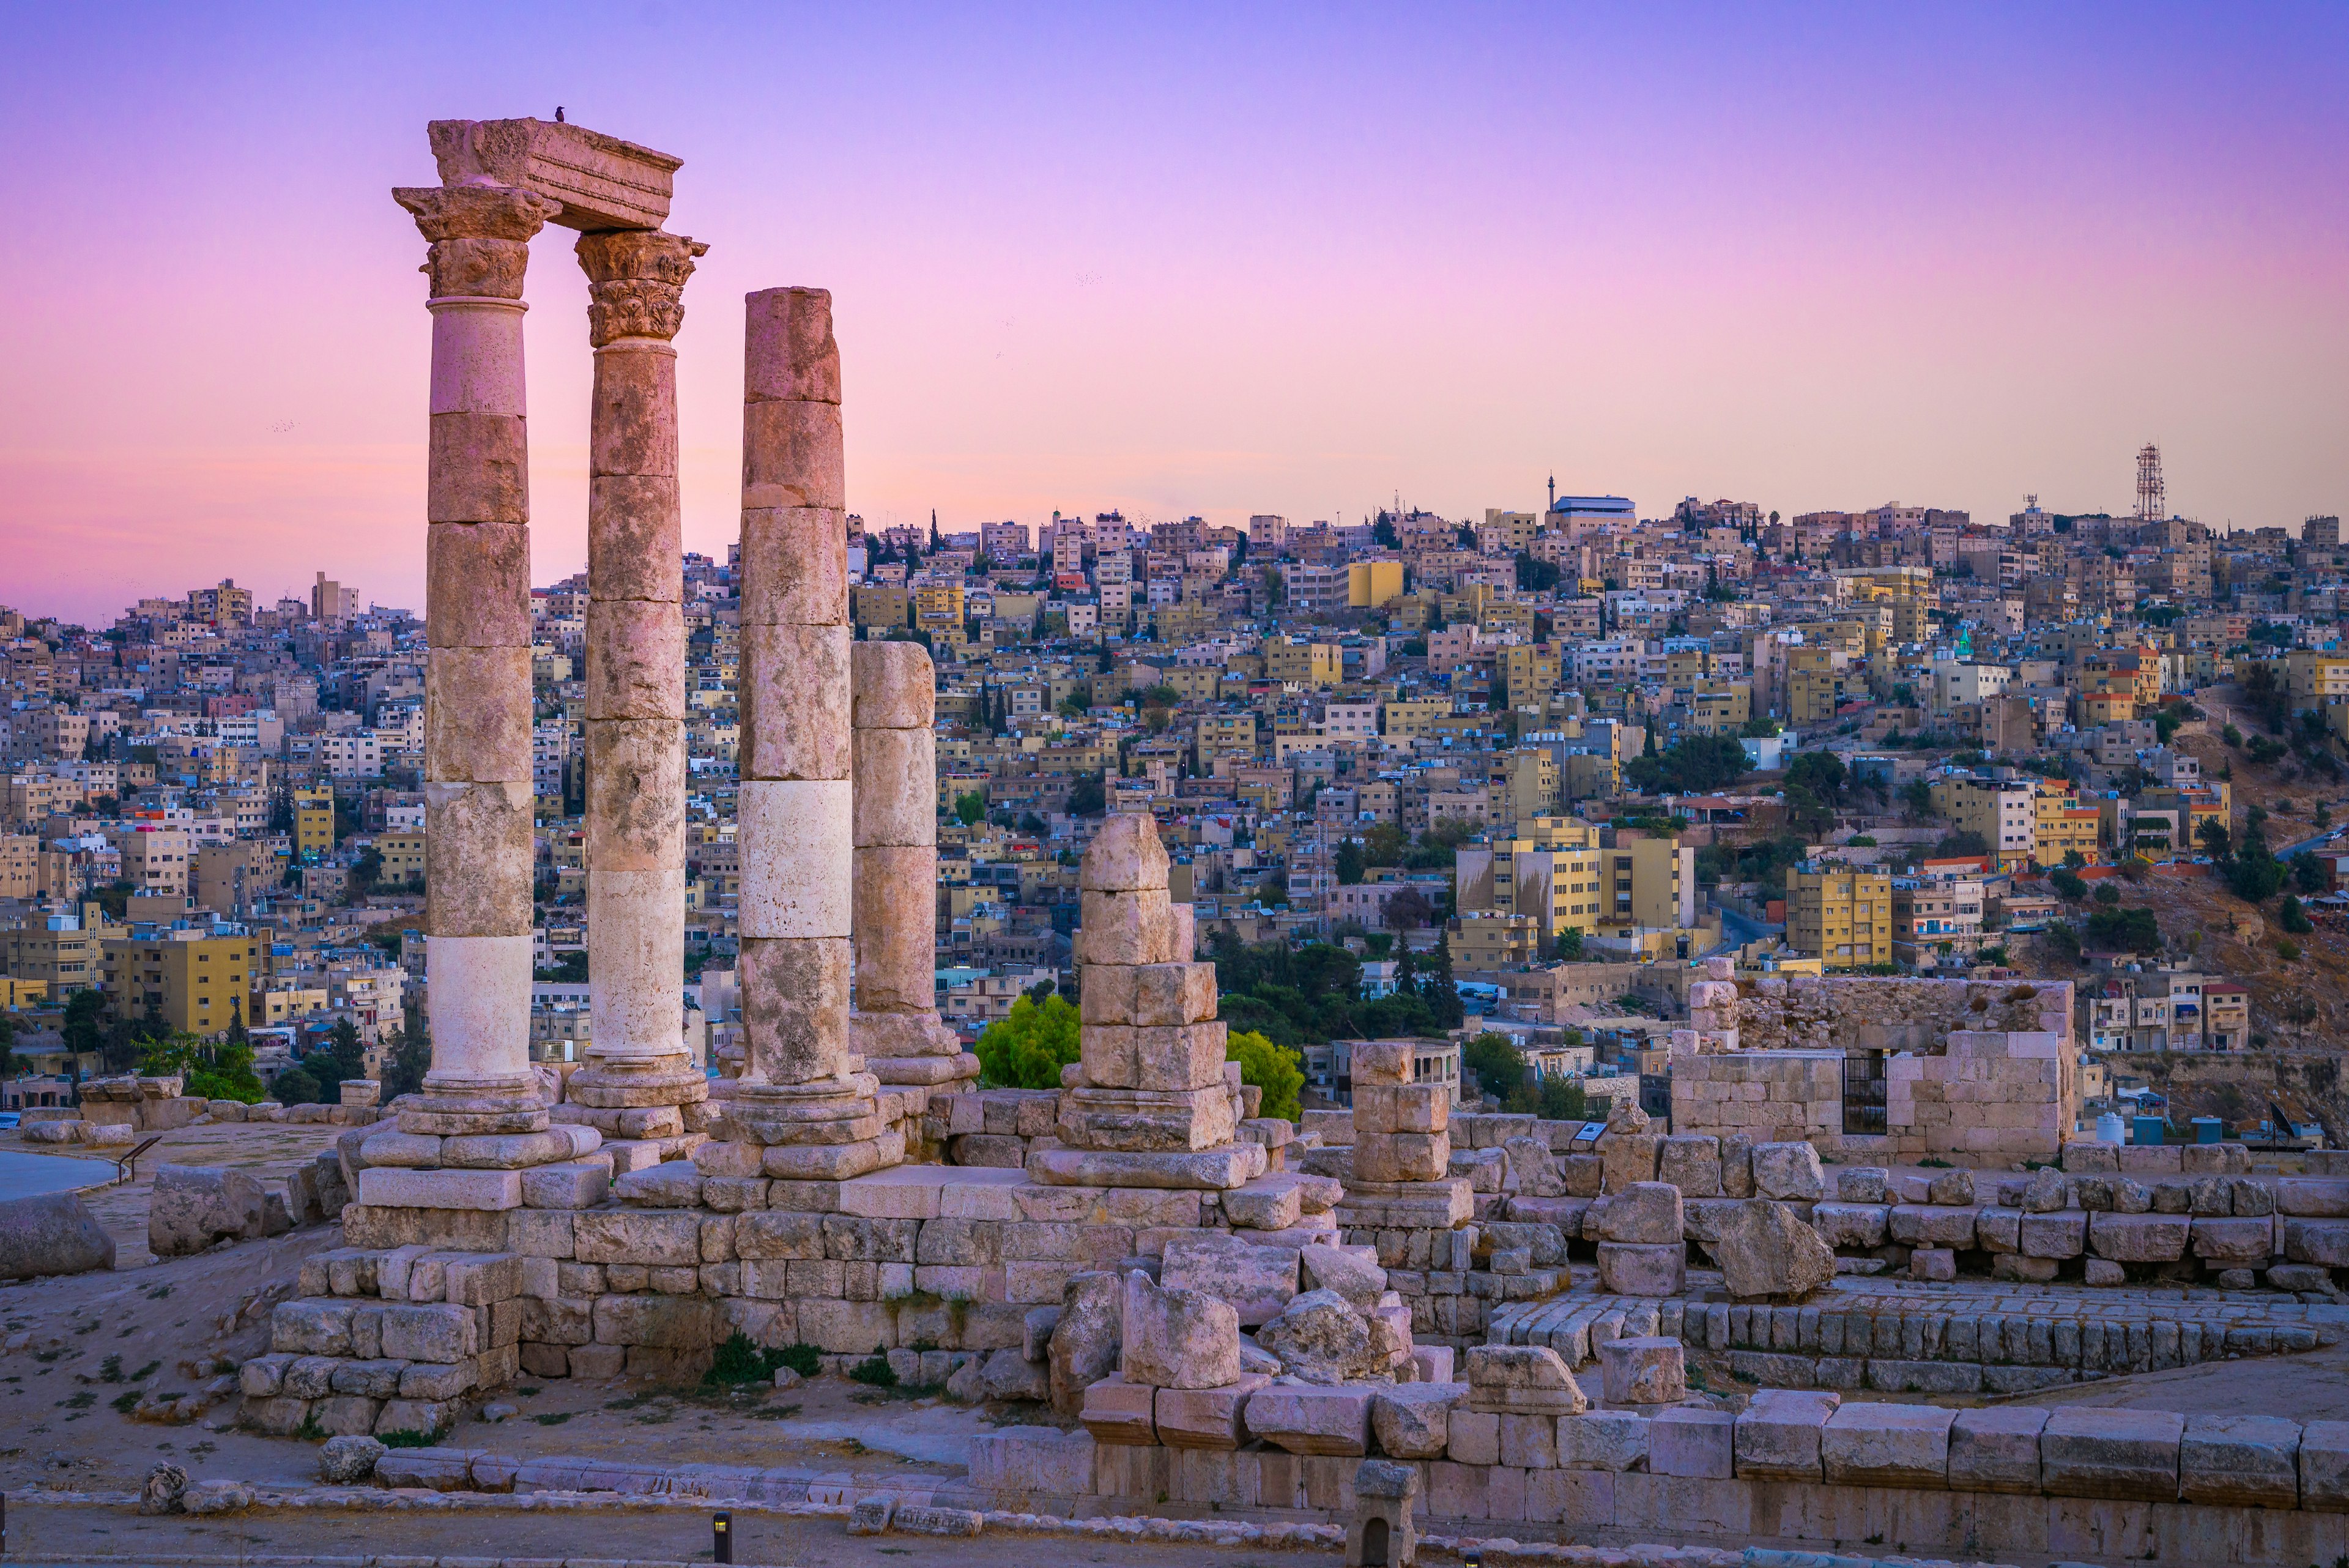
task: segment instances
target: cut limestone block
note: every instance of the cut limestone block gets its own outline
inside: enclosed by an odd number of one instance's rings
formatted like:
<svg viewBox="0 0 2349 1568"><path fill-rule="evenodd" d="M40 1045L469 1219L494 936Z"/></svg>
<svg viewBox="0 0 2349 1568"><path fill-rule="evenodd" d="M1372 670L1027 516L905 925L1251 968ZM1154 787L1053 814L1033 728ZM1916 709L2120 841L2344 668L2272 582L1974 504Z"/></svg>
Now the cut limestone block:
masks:
<svg viewBox="0 0 2349 1568"><path fill-rule="evenodd" d="M1328 1386L1306 1385L1273 1385L1258 1390L1247 1399L1243 1417L1251 1434L1292 1454L1358 1457L1367 1453L1372 1398L1381 1390L1371 1385Z"/></svg>
<svg viewBox="0 0 2349 1568"><path fill-rule="evenodd" d="M1960 1410L1951 1427L1947 1482L1951 1490L2037 1495L2042 1491L2042 1436L2049 1417L2046 1410L2015 1407Z"/></svg>
<svg viewBox="0 0 2349 1568"><path fill-rule="evenodd" d="M1816 1481L1822 1478L1822 1431L1842 1399L1836 1392L1766 1389L1756 1392L1734 1425L1734 1453L1737 1474L1742 1477Z"/></svg>
<svg viewBox="0 0 2349 1568"><path fill-rule="evenodd" d="M2180 1495L2185 1501L2225 1506L2291 1509L2299 1504L2300 1424L2282 1417L2261 1416L2190 1416L2187 1420L2179 1451Z"/></svg>
<svg viewBox="0 0 2349 1568"><path fill-rule="evenodd" d="M1170 1448L1235 1451L1250 1437L1243 1418L1247 1400L1272 1381L1268 1374L1244 1374L1233 1382L1218 1387L1194 1389L1160 1388L1154 1407L1158 1441Z"/></svg>
<svg viewBox="0 0 2349 1568"><path fill-rule="evenodd" d="M1649 1422L1649 1470L1655 1475L1726 1480L1734 1476L1734 1418L1725 1411L1673 1406L1658 1412Z"/></svg>
<svg viewBox="0 0 2349 1568"><path fill-rule="evenodd" d="M2073 1407L2054 1409L2040 1437L2043 1485L2053 1495L2173 1502L2179 1497L2178 1464L2186 1417L2175 1412Z"/></svg>
<svg viewBox="0 0 2349 1568"><path fill-rule="evenodd" d="M1827 1484L1939 1489L1947 1485L1951 1426L1956 1412L1933 1407L1877 1403L1847 1403L1834 1412L1822 1433L1820 1450Z"/></svg>

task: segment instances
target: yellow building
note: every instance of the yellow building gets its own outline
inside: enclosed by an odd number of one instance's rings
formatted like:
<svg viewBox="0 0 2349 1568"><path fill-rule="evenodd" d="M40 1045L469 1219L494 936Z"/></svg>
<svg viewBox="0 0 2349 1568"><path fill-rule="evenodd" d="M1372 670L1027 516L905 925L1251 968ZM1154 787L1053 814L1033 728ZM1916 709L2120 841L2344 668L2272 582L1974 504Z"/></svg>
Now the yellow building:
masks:
<svg viewBox="0 0 2349 1568"><path fill-rule="evenodd" d="M1893 926L1890 873L1836 867L1814 869L1799 866L1787 868L1787 942L1795 951L1817 957L1826 969L1845 969L1893 962Z"/></svg>
<svg viewBox="0 0 2349 1568"><path fill-rule="evenodd" d="M169 1028L207 1036L224 1033L247 1003L257 956L257 940L250 935L214 937L193 929L158 932L154 937L109 939L103 943L103 983L118 1012L132 1017L158 1012Z"/></svg>
<svg viewBox="0 0 2349 1568"><path fill-rule="evenodd" d="M390 833L378 836L374 842L382 862L378 877L378 883L395 888L411 882L421 886L425 878L426 836L419 831L411 833Z"/></svg>
<svg viewBox="0 0 2349 1568"><path fill-rule="evenodd" d="M1388 701L1381 707L1382 732L1391 739L1412 739L1433 732L1437 722L1451 715L1453 705L1449 698Z"/></svg>
<svg viewBox="0 0 2349 1568"><path fill-rule="evenodd" d="M1556 760L1546 748L1509 753L1499 764L1503 815L1512 821L1543 816L1555 810L1558 803L1559 777Z"/></svg>
<svg viewBox="0 0 2349 1568"><path fill-rule="evenodd" d="M2099 836L2099 812L2095 805L2083 806L2068 782L2041 778L2033 784L2036 792L2033 860L2043 867L2064 865L2067 854L2075 851L2091 863L2096 859Z"/></svg>
<svg viewBox="0 0 2349 1568"><path fill-rule="evenodd" d="M1466 912L1450 923L1448 931L1454 970L1488 971L1540 961L1547 953L1550 940L1533 918L1494 911Z"/></svg>
<svg viewBox="0 0 2349 1568"><path fill-rule="evenodd" d="M1522 916L1537 921L1545 949L1565 929L1596 932L1603 928L1676 930L1693 925L1695 915L1694 851L1669 837L1629 838L1612 848L1600 848L1596 826L1576 816L1544 816L1520 819L1481 843L1463 846L1455 855L1455 880L1461 909Z"/></svg>
<svg viewBox="0 0 2349 1568"><path fill-rule="evenodd" d="M296 857L330 854L335 846L335 810L333 791L329 788L297 788L293 792L294 846Z"/></svg>
<svg viewBox="0 0 2349 1568"><path fill-rule="evenodd" d="M961 628L964 620L965 607L964 589L960 585L926 585L913 589L913 606L914 624L918 628L936 628L945 627Z"/></svg>
<svg viewBox="0 0 2349 1568"><path fill-rule="evenodd" d="M1495 670L1505 687L1505 705L1511 709L1537 704L1559 687L1562 670L1561 657L1556 646L1542 644L1516 644L1498 649Z"/></svg>
<svg viewBox="0 0 2349 1568"><path fill-rule="evenodd" d="M1342 680L1342 652L1337 644L1317 643L1275 636L1265 640L1262 649L1268 679L1319 688L1339 685Z"/></svg>
<svg viewBox="0 0 2349 1568"><path fill-rule="evenodd" d="M1403 566L1400 561L1370 561L1351 564L1348 569L1348 602L1350 608L1379 607L1402 596L1403 591Z"/></svg>
<svg viewBox="0 0 2349 1568"><path fill-rule="evenodd" d="M1698 735L1736 735L1752 716L1752 688L1749 682L1705 680L1696 684L1690 693L1691 730Z"/></svg>
<svg viewBox="0 0 2349 1568"><path fill-rule="evenodd" d="M912 600L908 590L901 586L860 586L854 589L852 595L854 623L859 627L891 628L910 625Z"/></svg>

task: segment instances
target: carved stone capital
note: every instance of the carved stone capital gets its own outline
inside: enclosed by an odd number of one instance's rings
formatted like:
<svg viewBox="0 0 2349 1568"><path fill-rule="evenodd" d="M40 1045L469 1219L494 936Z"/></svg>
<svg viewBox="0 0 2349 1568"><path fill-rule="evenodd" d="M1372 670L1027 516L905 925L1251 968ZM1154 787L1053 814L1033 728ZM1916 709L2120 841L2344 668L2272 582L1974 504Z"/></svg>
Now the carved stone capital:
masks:
<svg viewBox="0 0 2349 1568"><path fill-rule="evenodd" d="M430 279L433 297L461 296L520 298L528 258L528 242L562 208L559 202L533 192L505 186L479 184L463 186L394 189L394 199L413 215L431 251L423 270Z"/></svg>
<svg viewBox="0 0 2349 1568"><path fill-rule="evenodd" d="M574 248L590 282L590 344L598 348L621 338L672 339L682 323L681 289L694 270L694 261L709 248L705 243L656 230L626 230L584 234Z"/></svg>

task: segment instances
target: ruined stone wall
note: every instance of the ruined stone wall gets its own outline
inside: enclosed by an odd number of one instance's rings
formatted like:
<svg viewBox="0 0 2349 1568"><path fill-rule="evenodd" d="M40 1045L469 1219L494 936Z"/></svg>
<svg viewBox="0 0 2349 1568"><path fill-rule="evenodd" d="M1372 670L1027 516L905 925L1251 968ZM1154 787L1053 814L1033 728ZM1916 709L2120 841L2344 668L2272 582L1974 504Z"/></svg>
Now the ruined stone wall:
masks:
<svg viewBox="0 0 2349 1568"><path fill-rule="evenodd" d="M1740 1045L1746 1049L1863 1049L1940 1054L1942 1040L1953 1031L2054 1032L2068 1044L2073 1037L2073 996L2070 982L2021 982L1909 978L1767 976L1739 981L1736 1020Z"/></svg>

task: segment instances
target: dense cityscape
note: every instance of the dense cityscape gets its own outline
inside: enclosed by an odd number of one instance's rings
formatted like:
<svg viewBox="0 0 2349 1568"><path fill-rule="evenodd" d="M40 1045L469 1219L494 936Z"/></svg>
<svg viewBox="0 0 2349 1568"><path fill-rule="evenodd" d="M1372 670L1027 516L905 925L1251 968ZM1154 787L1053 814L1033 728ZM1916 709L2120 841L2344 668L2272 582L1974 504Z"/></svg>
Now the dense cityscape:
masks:
<svg viewBox="0 0 2349 1568"><path fill-rule="evenodd" d="M2314 923L2336 919L2326 796L2337 784L2349 657L2338 652L2338 520L2222 533L2165 513L2159 453L2146 448L2136 514L2062 514L2029 502L2002 522L1916 505L1784 516L1753 503L1690 500L1646 520L1625 497L1570 495L1461 520L1391 509L1364 523L1134 523L1117 514L867 533L850 517L856 636L919 641L936 661L937 1010L972 1046L1019 1001L1072 990L1077 857L1106 812L1149 812L1173 855L1172 888L1222 973L1224 1016L1297 1054L1309 1101L1331 1087L1331 1040L1410 1033L1462 1045L1500 1036L1526 1064L1524 1084L1468 1069L1493 1097L1527 1099L1547 1082L1669 1106L1664 1045L1686 961L1724 952L1754 973L2080 973L2078 1033L2103 1110L2168 1104L2119 1054L2267 1050L2333 1015L2261 1007L2196 929L2158 920L2145 888L2267 928L2266 959L2298 962ZM422 962L424 627L320 573L308 595L264 603L232 581L137 603L98 629L6 610L8 815L0 874L17 1106L63 1103L78 1079L127 1069L177 1038L250 1040L256 1071L289 1102L326 1100L413 1034ZM688 636L688 1047L709 1064L736 1040L738 564L687 555L681 592ZM588 590L584 572L532 591L537 908L533 1054L577 1061L587 1045L583 649ZM2313 1103L2286 1127L2255 1093L2229 1130L2286 1142L2338 1117ZM2236 798L2235 766L2278 785Z"/></svg>

